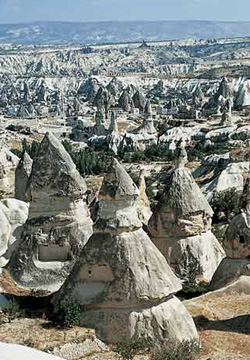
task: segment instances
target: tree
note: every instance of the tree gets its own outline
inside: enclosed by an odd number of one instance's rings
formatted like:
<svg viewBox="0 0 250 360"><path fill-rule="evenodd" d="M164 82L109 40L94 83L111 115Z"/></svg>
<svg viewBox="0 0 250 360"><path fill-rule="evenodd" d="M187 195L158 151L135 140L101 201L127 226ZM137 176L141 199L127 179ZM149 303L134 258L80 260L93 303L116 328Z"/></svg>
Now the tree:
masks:
<svg viewBox="0 0 250 360"><path fill-rule="evenodd" d="M223 214L227 221L231 217L238 213L240 209L240 198L241 194L234 188L230 188L232 189L227 189L223 191L217 192L214 194L212 199L211 204L210 204L214 211L214 218L215 220L219 220L221 213Z"/></svg>

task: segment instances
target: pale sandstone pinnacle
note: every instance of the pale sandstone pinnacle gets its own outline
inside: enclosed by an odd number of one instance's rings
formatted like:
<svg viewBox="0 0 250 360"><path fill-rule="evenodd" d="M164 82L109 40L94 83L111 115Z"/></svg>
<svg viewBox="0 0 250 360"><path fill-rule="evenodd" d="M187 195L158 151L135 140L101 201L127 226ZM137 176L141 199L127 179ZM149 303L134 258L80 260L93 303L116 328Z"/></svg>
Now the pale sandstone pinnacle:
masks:
<svg viewBox="0 0 250 360"><path fill-rule="evenodd" d="M150 208L150 203L146 193L145 170L144 172L143 168L140 172L138 184L139 196L137 200L136 201L136 205L140 221L146 226L148 225L148 222L151 216L152 216L152 212Z"/></svg>
<svg viewBox="0 0 250 360"><path fill-rule="evenodd" d="M147 100L144 111L145 116L151 118L152 116L152 109L150 100Z"/></svg>
<svg viewBox="0 0 250 360"><path fill-rule="evenodd" d="M138 217L135 206L135 202L138 197L139 192L132 180L118 161L114 159L103 181L99 199L100 205L94 233L83 249L79 260L76 264L67 280L53 300L56 310L60 312L60 304L66 297L86 308L81 317L81 325L96 328L99 337L109 342L116 342L124 337L149 337L155 340L166 340L175 339L179 341L197 339L197 333L192 318L178 299L173 295L181 289L181 283L173 273L164 257L154 245L144 231ZM132 220L127 213L127 209L134 214ZM103 220L103 228L99 227ZM118 219L124 215L125 219Z"/></svg>
<svg viewBox="0 0 250 360"><path fill-rule="evenodd" d="M130 231L134 229L138 229L142 227L142 225L140 221L135 207L133 206L139 195L139 191L134 183L121 164L115 159L114 159L111 164L103 181L99 194L99 211L96 223L95 224L95 229L99 229L104 232L108 231L112 231L116 233L119 233L123 231Z"/></svg>
<svg viewBox="0 0 250 360"><path fill-rule="evenodd" d="M225 254L220 244L211 231L211 221L213 212L205 197L196 183L190 171L179 161L178 168L174 170L170 177L157 207L149 221L148 228L152 240L164 255L171 266L182 279L188 282L193 278L201 279L205 281L210 281L217 267ZM186 156L182 156L185 163Z"/></svg>
<svg viewBox="0 0 250 360"><path fill-rule="evenodd" d="M134 183L131 178L120 163L114 158L111 164L103 181L99 194L99 199L108 201L109 199L113 200L117 200L128 199L134 200L138 197L139 193L138 189Z"/></svg>
<svg viewBox="0 0 250 360"><path fill-rule="evenodd" d="M27 184L31 173L33 161L30 157L27 152L24 152L21 159L20 160L16 169L15 176L15 197L19 200L26 201L26 194L25 196Z"/></svg>
<svg viewBox="0 0 250 360"><path fill-rule="evenodd" d="M178 169L185 168L185 167L188 162L188 157L185 146L186 145L184 141L180 143L180 146L179 153L176 160L176 169Z"/></svg>
<svg viewBox="0 0 250 360"><path fill-rule="evenodd" d="M82 248L92 234L92 223L85 199L85 194L87 189L85 181L78 172L71 158L62 145L52 134L47 133L42 142L33 163L31 174L28 182L26 191L27 197L30 201L29 215L23 229L19 248L12 256L8 266L9 271L17 283L31 288L54 291L61 285L69 273L79 255Z"/></svg>
<svg viewBox="0 0 250 360"><path fill-rule="evenodd" d="M118 133L118 126L116 116L114 112L112 112L111 115L111 119L110 123L109 132L111 133L113 132Z"/></svg>

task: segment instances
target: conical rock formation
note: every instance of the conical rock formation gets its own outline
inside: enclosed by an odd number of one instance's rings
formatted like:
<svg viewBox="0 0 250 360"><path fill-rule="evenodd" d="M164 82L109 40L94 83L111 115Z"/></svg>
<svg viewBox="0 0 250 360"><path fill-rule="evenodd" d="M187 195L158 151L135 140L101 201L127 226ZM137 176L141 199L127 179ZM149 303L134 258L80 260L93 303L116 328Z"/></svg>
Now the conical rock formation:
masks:
<svg viewBox="0 0 250 360"><path fill-rule="evenodd" d="M211 231L211 220L213 212L205 197L196 183L189 169L185 168L184 163L180 160L179 168L173 171L166 185L166 187L157 207L149 221L149 232L153 241L163 254L179 276L184 280L190 282L196 279L201 279L206 281L210 281L217 267L225 254L220 244Z"/></svg>
<svg viewBox="0 0 250 360"><path fill-rule="evenodd" d="M19 248L11 258L8 268L14 279L22 285L37 289L55 290L62 284L69 273L79 255L82 248L92 234L92 224L84 197L87 190L86 183L77 170L71 158L62 145L52 134L47 133L42 141L37 155L33 163L32 170L27 186L26 197L30 204L28 219L24 227Z"/></svg>
<svg viewBox="0 0 250 360"><path fill-rule="evenodd" d="M141 170L138 183L139 196L136 202L136 205L140 221L146 226L148 225L148 222L152 215L152 212L150 208L150 203L146 193L146 189L145 176L144 170Z"/></svg>
<svg viewBox="0 0 250 360"><path fill-rule="evenodd" d="M33 161L30 157L27 152L24 152L21 159L20 160L16 169L15 176L15 198L19 200L26 201L26 196L25 194L28 181L29 177L31 173Z"/></svg>
<svg viewBox="0 0 250 360"><path fill-rule="evenodd" d="M81 321L82 325L96 328L100 337L108 342L115 342L124 337L149 337L155 340L164 340L175 339L180 340L197 338L196 330L192 319L180 301L174 297L175 293L181 289L181 284L169 267L164 257L154 245L144 231L136 211L135 202L139 193L137 188L122 166L115 159L105 176L99 197L99 211L93 234L84 248L78 261L67 280L53 300L56 310L60 311L60 303L68 298L84 307L86 311L82 313Z"/></svg>

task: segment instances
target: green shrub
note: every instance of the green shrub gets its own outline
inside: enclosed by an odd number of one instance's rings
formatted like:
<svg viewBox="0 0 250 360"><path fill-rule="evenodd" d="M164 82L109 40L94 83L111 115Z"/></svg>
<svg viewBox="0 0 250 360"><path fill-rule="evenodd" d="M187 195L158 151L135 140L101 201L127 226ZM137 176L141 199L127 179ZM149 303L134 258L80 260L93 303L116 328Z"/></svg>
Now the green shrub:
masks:
<svg viewBox="0 0 250 360"><path fill-rule="evenodd" d="M152 186L155 180L151 177L147 177L146 179L145 177L146 189L146 194L149 200L152 201L154 199L155 195L153 190L153 186Z"/></svg>
<svg viewBox="0 0 250 360"><path fill-rule="evenodd" d="M22 154L22 151L19 150L15 148L11 148L10 151L15 155L20 158L21 158Z"/></svg>
<svg viewBox="0 0 250 360"><path fill-rule="evenodd" d="M13 153L20 158L24 152L28 153L33 160L38 151L40 144L38 141L34 140L31 144L31 145L26 142L28 141L24 138L22 141L22 150L19 150L15 148L12 148L11 151Z"/></svg>
<svg viewBox="0 0 250 360"><path fill-rule="evenodd" d="M123 150L118 152L118 157L126 162L135 162L144 161L148 162L153 161L163 161L161 160L172 162L175 158L176 154L167 149L168 148L164 145L153 144L150 146L143 152L136 151L134 152L128 149Z"/></svg>
<svg viewBox="0 0 250 360"><path fill-rule="evenodd" d="M82 312L81 306L76 302L74 302L68 298L67 298L61 302L60 307L56 315L56 319L61 325L65 327L76 326L80 325L80 321Z"/></svg>
<svg viewBox="0 0 250 360"><path fill-rule="evenodd" d="M89 148L86 148L78 150L74 150L71 144L67 140L63 140L62 143L64 147L71 157L81 175L97 175L105 173L106 170L113 156L107 154L103 152L96 152Z"/></svg>
<svg viewBox="0 0 250 360"><path fill-rule="evenodd" d="M190 161L202 160L205 156L216 154L222 154L227 152L231 150L230 149L226 143L218 144L211 145L204 147L203 142L199 141L197 141L194 146L187 149L188 159Z"/></svg>
<svg viewBox="0 0 250 360"><path fill-rule="evenodd" d="M132 360L136 355L140 354L144 354L148 352L152 349L153 345L153 343L151 339L144 339L146 338L136 339L132 338L130 339L124 339L117 343L114 349L114 353L115 352L124 360Z"/></svg>
<svg viewBox="0 0 250 360"><path fill-rule="evenodd" d="M160 345L156 346L152 354L151 359L152 360L194 360L196 355L199 351L199 344L195 341L184 341L180 343L171 341L172 342L167 342Z"/></svg>
<svg viewBox="0 0 250 360"><path fill-rule="evenodd" d="M145 161L146 159L144 152L138 152L140 151L132 153L131 160L131 162L136 162Z"/></svg>
<svg viewBox="0 0 250 360"><path fill-rule="evenodd" d="M19 303L16 300L12 299L12 300L8 302L2 307L2 311L8 318L9 322L14 319L17 318L23 317L25 316L25 312L22 308L21 310Z"/></svg>
<svg viewBox="0 0 250 360"><path fill-rule="evenodd" d="M193 254L189 245L187 245L186 249L182 256L181 257L178 262L178 265L176 269L176 275L180 277L183 281L183 284L192 284L193 288L196 284L196 279L199 278L202 272L201 268L200 263L196 257Z"/></svg>
<svg viewBox="0 0 250 360"><path fill-rule="evenodd" d="M214 220L217 221L220 219L220 216L222 212L227 221L230 217L238 213L239 211L241 194L234 188L230 189L227 189L223 191L217 192L214 194L212 200L210 204L214 211Z"/></svg>

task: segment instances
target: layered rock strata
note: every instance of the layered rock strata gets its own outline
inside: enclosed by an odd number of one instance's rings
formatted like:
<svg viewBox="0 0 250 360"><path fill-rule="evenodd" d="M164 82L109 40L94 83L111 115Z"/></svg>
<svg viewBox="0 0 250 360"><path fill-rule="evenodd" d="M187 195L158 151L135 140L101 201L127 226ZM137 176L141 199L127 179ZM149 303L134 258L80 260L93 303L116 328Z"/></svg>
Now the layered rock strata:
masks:
<svg viewBox="0 0 250 360"><path fill-rule="evenodd" d="M211 231L211 224L213 212L205 197L196 183L189 169L185 167L187 158L185 149L182 147L176 164L177 166L168 179L165 189L151 218L148 225L149 232L153 241L179 276L184 280L190 282L200 279L206 281L210 281L221 260L225 255L224 251L216 238Z"/></svg>
<svg viewBox="0 0 250 360"><path fill-rule="evenodd" d="M140 337L151 338L155 340L166 340L175 339L179 341L197 339L197 333L192 318L179 300L173 295L181 289L181 284L168 265L165 258L154 245L142 228L142 224L138 217L135 202L139 194L137 187L121 165L114 159L105 177L99 195L99 208L93 234L84 248L78 261L67 280L53 300L56 309L60 312L60 304L67 299L80 304L84 309L80 322L84 326L96 328L99 337L109 342L116 342L125 337Z"/></svg>
<svg viewBox="0 0 250 360"><path fill-rule="evenodd" d="M92 223L85 200L85 194L87 190L86 183L77 170L72 160L60 142L52 134L46 133L32 167L32 171L28 181L25 196L30 203L29 214L22 233L20 245L17 252L12 255L8 268L14 279L20 284L37 289L54 290L60 287L72 268L82 249L92 233Z"/></svg>

